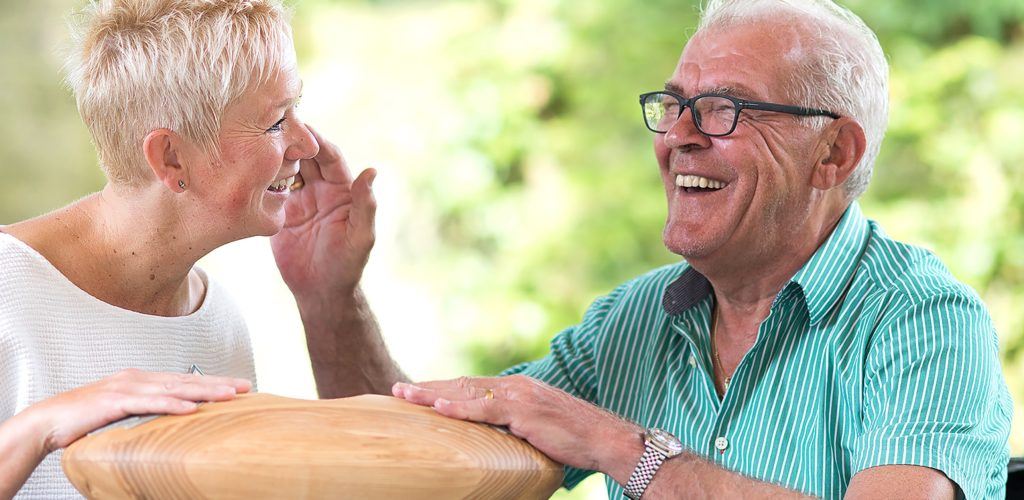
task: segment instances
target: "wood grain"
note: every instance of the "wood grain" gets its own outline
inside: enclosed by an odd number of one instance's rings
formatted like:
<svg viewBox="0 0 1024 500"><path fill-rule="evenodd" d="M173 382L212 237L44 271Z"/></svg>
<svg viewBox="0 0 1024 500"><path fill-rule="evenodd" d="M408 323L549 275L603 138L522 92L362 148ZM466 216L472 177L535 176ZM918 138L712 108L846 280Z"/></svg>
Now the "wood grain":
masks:
<svg viewBox="0 0 1024 500"><path fill-rule="evenodd" d="M247 394L229 402L204 404L194 415L164 416L129 429L117 428L83 438L68 448L62 458L65 474L85 497L99 499L148 498L188 499L315 498L380 498L425 499L458 498L521 499L548 498L560 484L564 469L522 440L486 425L449 419L428 409L391 397L369 395L333 400L307 401L262 394Z"/></svg>

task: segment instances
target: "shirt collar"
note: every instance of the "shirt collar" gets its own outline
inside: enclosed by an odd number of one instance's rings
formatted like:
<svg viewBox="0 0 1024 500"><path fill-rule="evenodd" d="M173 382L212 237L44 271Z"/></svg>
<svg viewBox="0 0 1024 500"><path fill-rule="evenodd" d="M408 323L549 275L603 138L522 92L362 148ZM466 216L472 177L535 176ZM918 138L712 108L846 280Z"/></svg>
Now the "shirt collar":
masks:
<svg viewBox="0 0 1024 500"><path fill-rule="evenodd" d="M857 203L853 202L847 209L833 232L790 281L799 285L803 291L811 325L818 323L833 306L847 287L865 246L869 233L869 226ZM710 281L694 268L687 266L678 278L667 287L662 300L663 307L669 315L676 316L692 308L712 292Z"/></svg>
<svg viewBox="0 0 1024 500"><path fill-rule="evenodd" d="M868 222L862 213L857 203L853 202L847 209L834 231L818 249L811 258L794 276L790 281L798 284L803 291L811 325L818 323L831 310L833 306L845 292L864 251L870 232Z"/></svg>

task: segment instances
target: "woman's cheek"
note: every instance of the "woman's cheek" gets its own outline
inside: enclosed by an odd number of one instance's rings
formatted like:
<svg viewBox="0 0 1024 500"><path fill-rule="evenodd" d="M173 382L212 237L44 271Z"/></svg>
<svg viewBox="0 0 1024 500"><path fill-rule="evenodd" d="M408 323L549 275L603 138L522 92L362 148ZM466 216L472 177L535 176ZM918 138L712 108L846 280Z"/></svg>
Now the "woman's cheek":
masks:
<svg viewBox="0 0 1024 500"><path fill-rule="evenodd" d="M248 215L257 208L264 189L255 186L251 182L247 183L235 183L225 192L221 193L221 200L220 204L223 211L229 217L235 219L243 218Z"/></svg>

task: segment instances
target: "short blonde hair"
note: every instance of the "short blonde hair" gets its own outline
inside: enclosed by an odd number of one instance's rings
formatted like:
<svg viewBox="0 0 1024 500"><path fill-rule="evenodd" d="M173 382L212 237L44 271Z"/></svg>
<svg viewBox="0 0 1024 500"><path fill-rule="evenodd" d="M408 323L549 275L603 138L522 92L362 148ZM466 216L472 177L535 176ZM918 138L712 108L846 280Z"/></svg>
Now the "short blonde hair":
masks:
<svg viewBox="0 0 1024 500"><path fill-rule="evenodd" d="M66 65L67 82L75 95L79 111L92 136L102 167L112 183L136 184L148 175L142 150L143 139L154 129L168 128L197 143L205 151L216 157L221 115L230 103L255 86L267 80L294 60L289 13L278 0L94 0L71 18L72 43Z"/></svg>

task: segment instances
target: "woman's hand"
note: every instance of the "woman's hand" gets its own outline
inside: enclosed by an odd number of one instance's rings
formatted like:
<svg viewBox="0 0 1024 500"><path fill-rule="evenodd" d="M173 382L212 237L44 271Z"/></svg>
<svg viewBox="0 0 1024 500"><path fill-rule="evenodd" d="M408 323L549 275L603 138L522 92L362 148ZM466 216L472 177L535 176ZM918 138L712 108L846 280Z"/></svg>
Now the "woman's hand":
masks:
<svg viewBox="0 0 1024 500"><path fill-rule="evenodd" d="M187 414L196 411L196 402L228 400L251 389L251 382L244 379L171 373L146 372L135 369L129 369L87 385L52 397L32 405L0 424L0 499L10 498L19 490L32 472L49 453L66 447L87 433L127 416L143 414Z"/></svg>
<svg viewBox="0 0 1024 500"><path fill-rule="evenodd" d="M66 447L85 434L117 420L131 415L152 414L188 414L197 410L197 402L231 400L236 394L248 392L252 383L244 379L171 373L147 372L135 369L128 369L88 385L57 395L31 406L22 412L34 420L36 429L40 430L44 454Z"/></svg>

